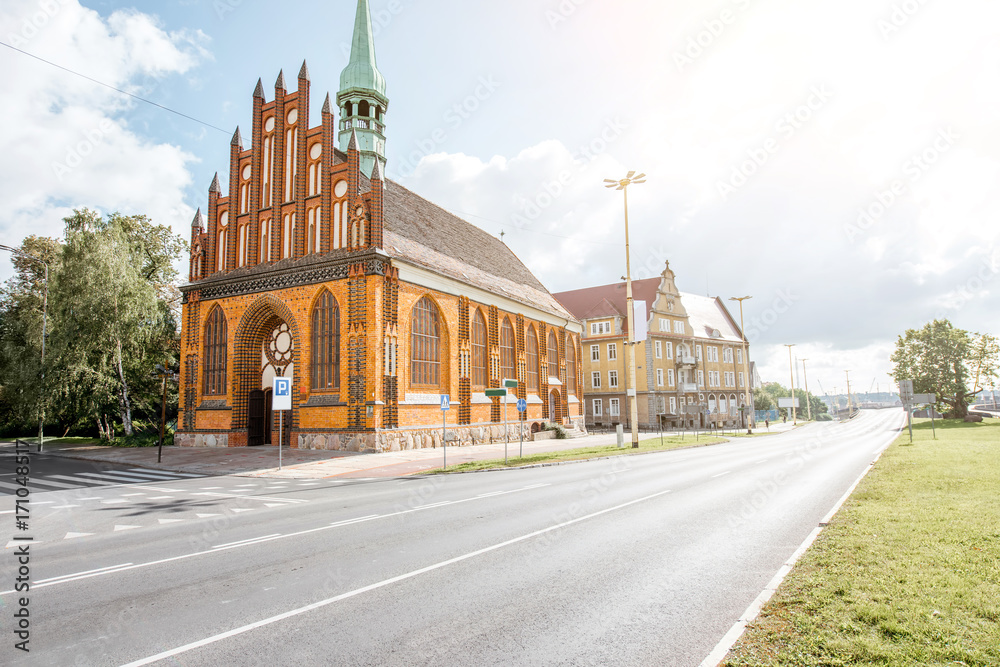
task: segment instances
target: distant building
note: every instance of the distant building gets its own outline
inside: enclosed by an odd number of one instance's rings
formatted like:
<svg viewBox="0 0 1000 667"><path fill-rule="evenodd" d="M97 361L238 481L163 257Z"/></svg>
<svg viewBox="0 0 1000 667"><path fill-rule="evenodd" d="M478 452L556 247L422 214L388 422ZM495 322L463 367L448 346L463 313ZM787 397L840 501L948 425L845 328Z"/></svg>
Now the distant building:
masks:
<svg viewBox="0 0 1000 667"><path fill-rule="evenodd" d="M295 447L384 451L440 445L442 415L452 436L465 443L503 436L501 399L484 395L506 378L518 379L517 397L527 400L527 419L582 423L582 404L576 399L581 326L502 242L384 177L387 98L385 80L377 68L368 0L358 0L350 61L342 74L335 106L327 95L318 126L310 126L310 77L303 63L296 92L288 92L281 74L269 103L259 81L254 96L249 149L238 130L232 140L227 190L216 176L209 191L207 222L198 213L192 226L189 283L183 286L182 356L178 444L192 446L244 446L278 442L277 419L272 419L270 388L275 375L293 378L292 410L284 416L283 441ZM442 395L450 396L451 409L441 413Z"/></svg>
<svg viewBox="0 0 1000 667"><path fill-rule="evenodd" d="M741 412L740 407L752 404L750 383L747 377L749 346L736 322L720 299L682 293L676 287L675 276L668 263L660 277L633 281L633 300L645 302L648 315L646 341L637 344L636 366L638 419L641 427L687 428L715 424L728 426L745 424L744 417L752 419L749 410ZM584 325L582 366L587 425L630 424L626 390L627 369L625 349L628 338L625 286L625 282L553 294Z"/></svg>

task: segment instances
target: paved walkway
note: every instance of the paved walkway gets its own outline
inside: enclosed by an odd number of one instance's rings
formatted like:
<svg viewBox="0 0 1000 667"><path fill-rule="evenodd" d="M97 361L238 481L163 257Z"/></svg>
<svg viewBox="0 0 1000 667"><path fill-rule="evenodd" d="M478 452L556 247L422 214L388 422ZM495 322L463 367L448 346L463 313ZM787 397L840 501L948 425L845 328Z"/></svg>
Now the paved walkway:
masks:
<svg viewBox="0 0 1000 667"><path fill-rule="evenodd" d="M282 452L282 469L278 469L278 448L273 446L246 448L209 448L163 447L162 463L157 463L157 448L115 448L103 446L82 446L71 444L46 444L44 450L47 454L122 465L210 475L234 475L258 477L308 479L331 478L366 478L406 476L442 467L445 453L442 449L423 449L373 454L284 448ZM591 435L571 440L546 440L523 443L525 455L545 452L615 444L617 436L612 433ZM448 466L471 461L504 458L505 444L501 442L463 447L447 447ZM518 457L520 444L514 440L506 446L508 457ZM771 433L791 430L792 424L771 424ZM694 434L689 432L692 445L698 444ZM644 433L639 436L644 439L656 436ZM699 438L704 441L706 434L702 433Z"/></svg>

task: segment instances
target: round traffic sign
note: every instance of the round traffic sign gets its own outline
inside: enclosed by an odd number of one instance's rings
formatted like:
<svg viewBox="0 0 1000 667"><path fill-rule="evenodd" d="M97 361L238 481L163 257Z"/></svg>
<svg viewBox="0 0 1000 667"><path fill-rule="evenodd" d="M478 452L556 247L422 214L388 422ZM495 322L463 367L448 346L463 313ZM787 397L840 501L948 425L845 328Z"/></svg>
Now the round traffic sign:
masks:
<svg viewBox="0 0 1000 667"><path fill-rule="evenodd" d="M527 408L527 403L525 399L518 399L516 406L518 412L525 412Z"/></svg>

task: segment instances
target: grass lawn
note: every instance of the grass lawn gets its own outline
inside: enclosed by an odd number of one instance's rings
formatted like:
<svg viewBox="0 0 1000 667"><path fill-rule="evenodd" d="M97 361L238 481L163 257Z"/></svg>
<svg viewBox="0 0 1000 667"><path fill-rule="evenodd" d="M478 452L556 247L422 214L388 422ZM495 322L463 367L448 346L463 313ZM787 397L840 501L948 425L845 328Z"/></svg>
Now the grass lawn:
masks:
<svg viewBox="0 0 1000 667"><path fill-rule="evenodd" d="M707 437L703 434L697 442L692 434L684 438L664 436L662 442L659 436L652 437L640 440L639 448L631 448L627 442L625 448L619 448L615 445L586 447L582 448L533 454L520 458L509 456L506 466L503 459L475 461L451 466L446 469L432 469L422 474L430 474L475 471L502 468L513 468L521 466L560 461L583 460L611 456L630 455L669 450L687 446L701 446L717 444L725 442L722 438Z"/></svg>
<svg viewBox="0 0 1000 667"><path fill-rule="evenodd" d="M913 446L906 432L887 452L800 561L731 652L723 665L807 665L812 666L875 665L897 666L926 665L1000 666L1000 425L993 420L980 424L937 421L937 441L933 440L929 420L915 421Z"/></svg>
<svg viewBox="0 0 1000 667"><path fill-rule="evenodd" d="M81 446L102 444L107 441L102 441L96 438L84 437L72 437L58 438L46 437L44 440L44 445L56 444L79 445ZM37 445L38 439L36 434L30 437L26 437L18 438L22 441Z"/></svg>

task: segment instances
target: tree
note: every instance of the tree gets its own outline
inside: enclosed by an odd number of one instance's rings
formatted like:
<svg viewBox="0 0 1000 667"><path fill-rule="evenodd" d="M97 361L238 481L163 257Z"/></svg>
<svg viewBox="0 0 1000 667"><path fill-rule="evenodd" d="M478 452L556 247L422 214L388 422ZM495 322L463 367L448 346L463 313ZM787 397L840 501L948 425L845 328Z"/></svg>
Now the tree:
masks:
<svg viewBox="0 0 1000 667"><path fill-rule="evenodd" d="M45 265L28 258L33 257L49 265L50 279L59 269L61 258L61 246L57 240L43 237L27 236L12 257L15 274L0 289L0 382L0 409L4 413L0 420L4 427L21 427L39 418L45 405L45 383L41 382L42 374L41 358L43 306L45 291Z"/></svg>
<svg viewBox="0 0 1000 667"><path fill-rule="evenodd" d="M754 406L756 410L764 411L768 411L772 410L777 406L771 394L762 387L754 387L753 394Z"/></svg>
<svg viewBox="0 0 1000 667"><path fill-rule="evenodd" d="M124 216L114 213L103 219L97 213L84 209L65 219L66 226L62 268L53 284L54 305L53 352L61 370L58 397L65 411L99 420L104 411L112 405L119 416L125 436L133 435L133 411L137 406L148 413L156 396L157 378L151 373L156 363L169 362L177 343L177 321L168 299L176 276L173 263L185 248L184 242L166 227L152 224L144 215Z"/></svg>
<svg viewBox="0 0 1000 667"><path fill-rule="evenodd" d="M948 320L934 320L920 329L909 329L898 338L895 350L890 358L894 368L890 375L897 381L913 380L915 393L936 393L939 402L948 406L947 417L965 418L971 400L983 385L995 380L1000 362L1000 346L993 335L973 333L954 327ZM970 380L976 386L969 388Z"/></svg>

